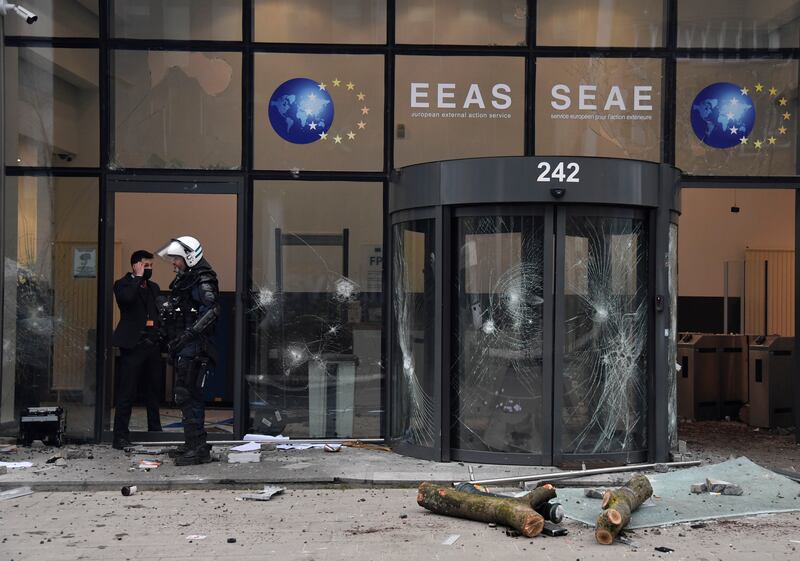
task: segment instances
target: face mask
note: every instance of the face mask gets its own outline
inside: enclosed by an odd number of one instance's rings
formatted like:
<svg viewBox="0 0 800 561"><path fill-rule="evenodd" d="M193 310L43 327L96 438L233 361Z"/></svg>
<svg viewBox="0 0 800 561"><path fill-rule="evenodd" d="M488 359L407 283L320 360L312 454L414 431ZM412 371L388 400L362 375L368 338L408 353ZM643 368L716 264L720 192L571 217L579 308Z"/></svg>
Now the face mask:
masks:
<svg viewBox="0 0 800 561"><path fill-rule="evenodd" d="M148 268L143 269L143 274L142 276L143 280L149 280L152 276L152 269Z"/></svg>

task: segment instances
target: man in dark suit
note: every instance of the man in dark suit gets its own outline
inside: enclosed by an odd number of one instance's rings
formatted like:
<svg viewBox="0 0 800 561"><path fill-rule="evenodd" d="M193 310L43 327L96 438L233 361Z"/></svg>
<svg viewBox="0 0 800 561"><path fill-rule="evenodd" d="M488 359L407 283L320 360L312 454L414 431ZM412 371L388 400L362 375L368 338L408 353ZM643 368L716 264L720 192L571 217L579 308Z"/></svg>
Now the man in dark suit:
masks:
<svg viewBox="0 0 800 561"><path fill-rule="evenodd" d="M153 254L144 250L137 250L131 256L131 272L115 282L113 289L121 314L121 319L113 334L112 344L120 349L120 355L115 384L116 394L113 447L117 449L123 449L130 446L129 422L139 380L143 378L146 386L146 396L148 431L161 431L159 408L159 394L161 378L161 362L158 338L158 310L156 300L160 292L159 286L150 280L152 274Z"/></svg>

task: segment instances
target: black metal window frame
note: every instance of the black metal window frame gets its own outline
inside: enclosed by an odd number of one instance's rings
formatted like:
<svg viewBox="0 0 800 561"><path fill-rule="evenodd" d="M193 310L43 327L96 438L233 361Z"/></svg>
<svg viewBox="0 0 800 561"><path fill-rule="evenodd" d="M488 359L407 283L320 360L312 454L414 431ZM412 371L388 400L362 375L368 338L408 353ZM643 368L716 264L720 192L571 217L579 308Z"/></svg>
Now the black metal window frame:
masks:
<svg viewBox="0 0 800 561"><path fill-rule="evenodd" d="M386 0L386 44L332 44L255 42L253 38L254 22L254 0L242 0L242 41L143 39L113 38L113 0L99 0L99 36L95 38L5 36L5 47L37 47L93 49L99 52L100 155L98 167L40 167L6 166L6 176L86 177L99 179L100 190L98 239L101 253L108 242L105 238L102 215L106 205L108 175L143 175L207 177L238 175L242 180L246 209L252 208L254 181L265 180L378 182L383 183L383 212L385 218L388 207L388 185L394 165L394 102L396 57L406 55L447 56L503 56L524 58L525 62L525 103L524 156L535 156L536 60L542 58L649 58L661 60L663 73L662 103L661 162L675 165L676 73L678 59L733 60L800 60L800 47L771 49L700 49L678 48L678 0L663 0L663 47L603 47L539 46L536 42L537 0L527 0L526 46L435 45L399 44L395 40L396 0ZM146 168L110 169L113 108L111 81L113 60L112 55L115 50L155 50L237 52L242 54L242 137L240 170L215 170ZM317 54L375 54L384 56L384 146L382 172L339 171L302 171L253 169L254 120L254 57L256 53ZM797 188L800 171L800 142L796 139L798 147L797 176L740 176L684 175L682 185L689 188ZM245 268L248 291L252 272L252 216L245 216ZM102 408L98 408L95 430L98 441L101 435ZM390 222L384 218L383 243L385 247L390 238ZM107 310L98 305L98 326L103 325ZM381 356L386 357L387 339L385 331L382 337ZM98 348L105 348L105 335L98 330ZM383 290L388 295L388 279L384 267ZM103 361L98 361L97 378L101 381ZM99 297L104 302L107 288L100 286ZM387 298L383 298L383 315L389 313ZM99 263L98 275L103 275L105 264ZM798 407L798 439L800 443L800 411ZM795 247L800 246L800 229L799 225ZM800 296L795 305L800 319ZM385 411L381 424L385 432ZM382 390L386 395L385 375ZM797 207L800 214L799 193Z"/></svg>

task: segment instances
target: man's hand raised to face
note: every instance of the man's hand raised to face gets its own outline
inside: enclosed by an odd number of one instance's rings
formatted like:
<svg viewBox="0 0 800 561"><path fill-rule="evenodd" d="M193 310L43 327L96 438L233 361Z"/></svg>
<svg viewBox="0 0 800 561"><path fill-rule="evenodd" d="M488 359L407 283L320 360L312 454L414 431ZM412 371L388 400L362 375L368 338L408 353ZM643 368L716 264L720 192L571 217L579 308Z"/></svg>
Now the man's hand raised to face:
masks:
<svg viewBox="0 0 800 561"><path fill-rule="evenodd" d="M134 275L134 276L138 277L142 277L144 273L145 266L145 262L144 261L140 261L138 262L133 264L132 267Z"/></svg>

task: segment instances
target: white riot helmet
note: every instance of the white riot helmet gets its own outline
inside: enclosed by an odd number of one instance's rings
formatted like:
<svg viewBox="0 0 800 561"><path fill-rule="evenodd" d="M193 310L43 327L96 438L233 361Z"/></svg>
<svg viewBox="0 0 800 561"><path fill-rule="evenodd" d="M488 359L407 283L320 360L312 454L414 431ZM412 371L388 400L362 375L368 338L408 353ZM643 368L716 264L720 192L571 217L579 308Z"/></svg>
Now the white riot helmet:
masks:
<svg viewBox="0 0 800 561"><path fill-rule="evenodd" d="M159 257L165 258L177 256L183 258L189 268L193 267L199 263L203 256L203 249L200 243L196 238L189 236L183 236L172 239L167 245L157 252Z"/></svg>

